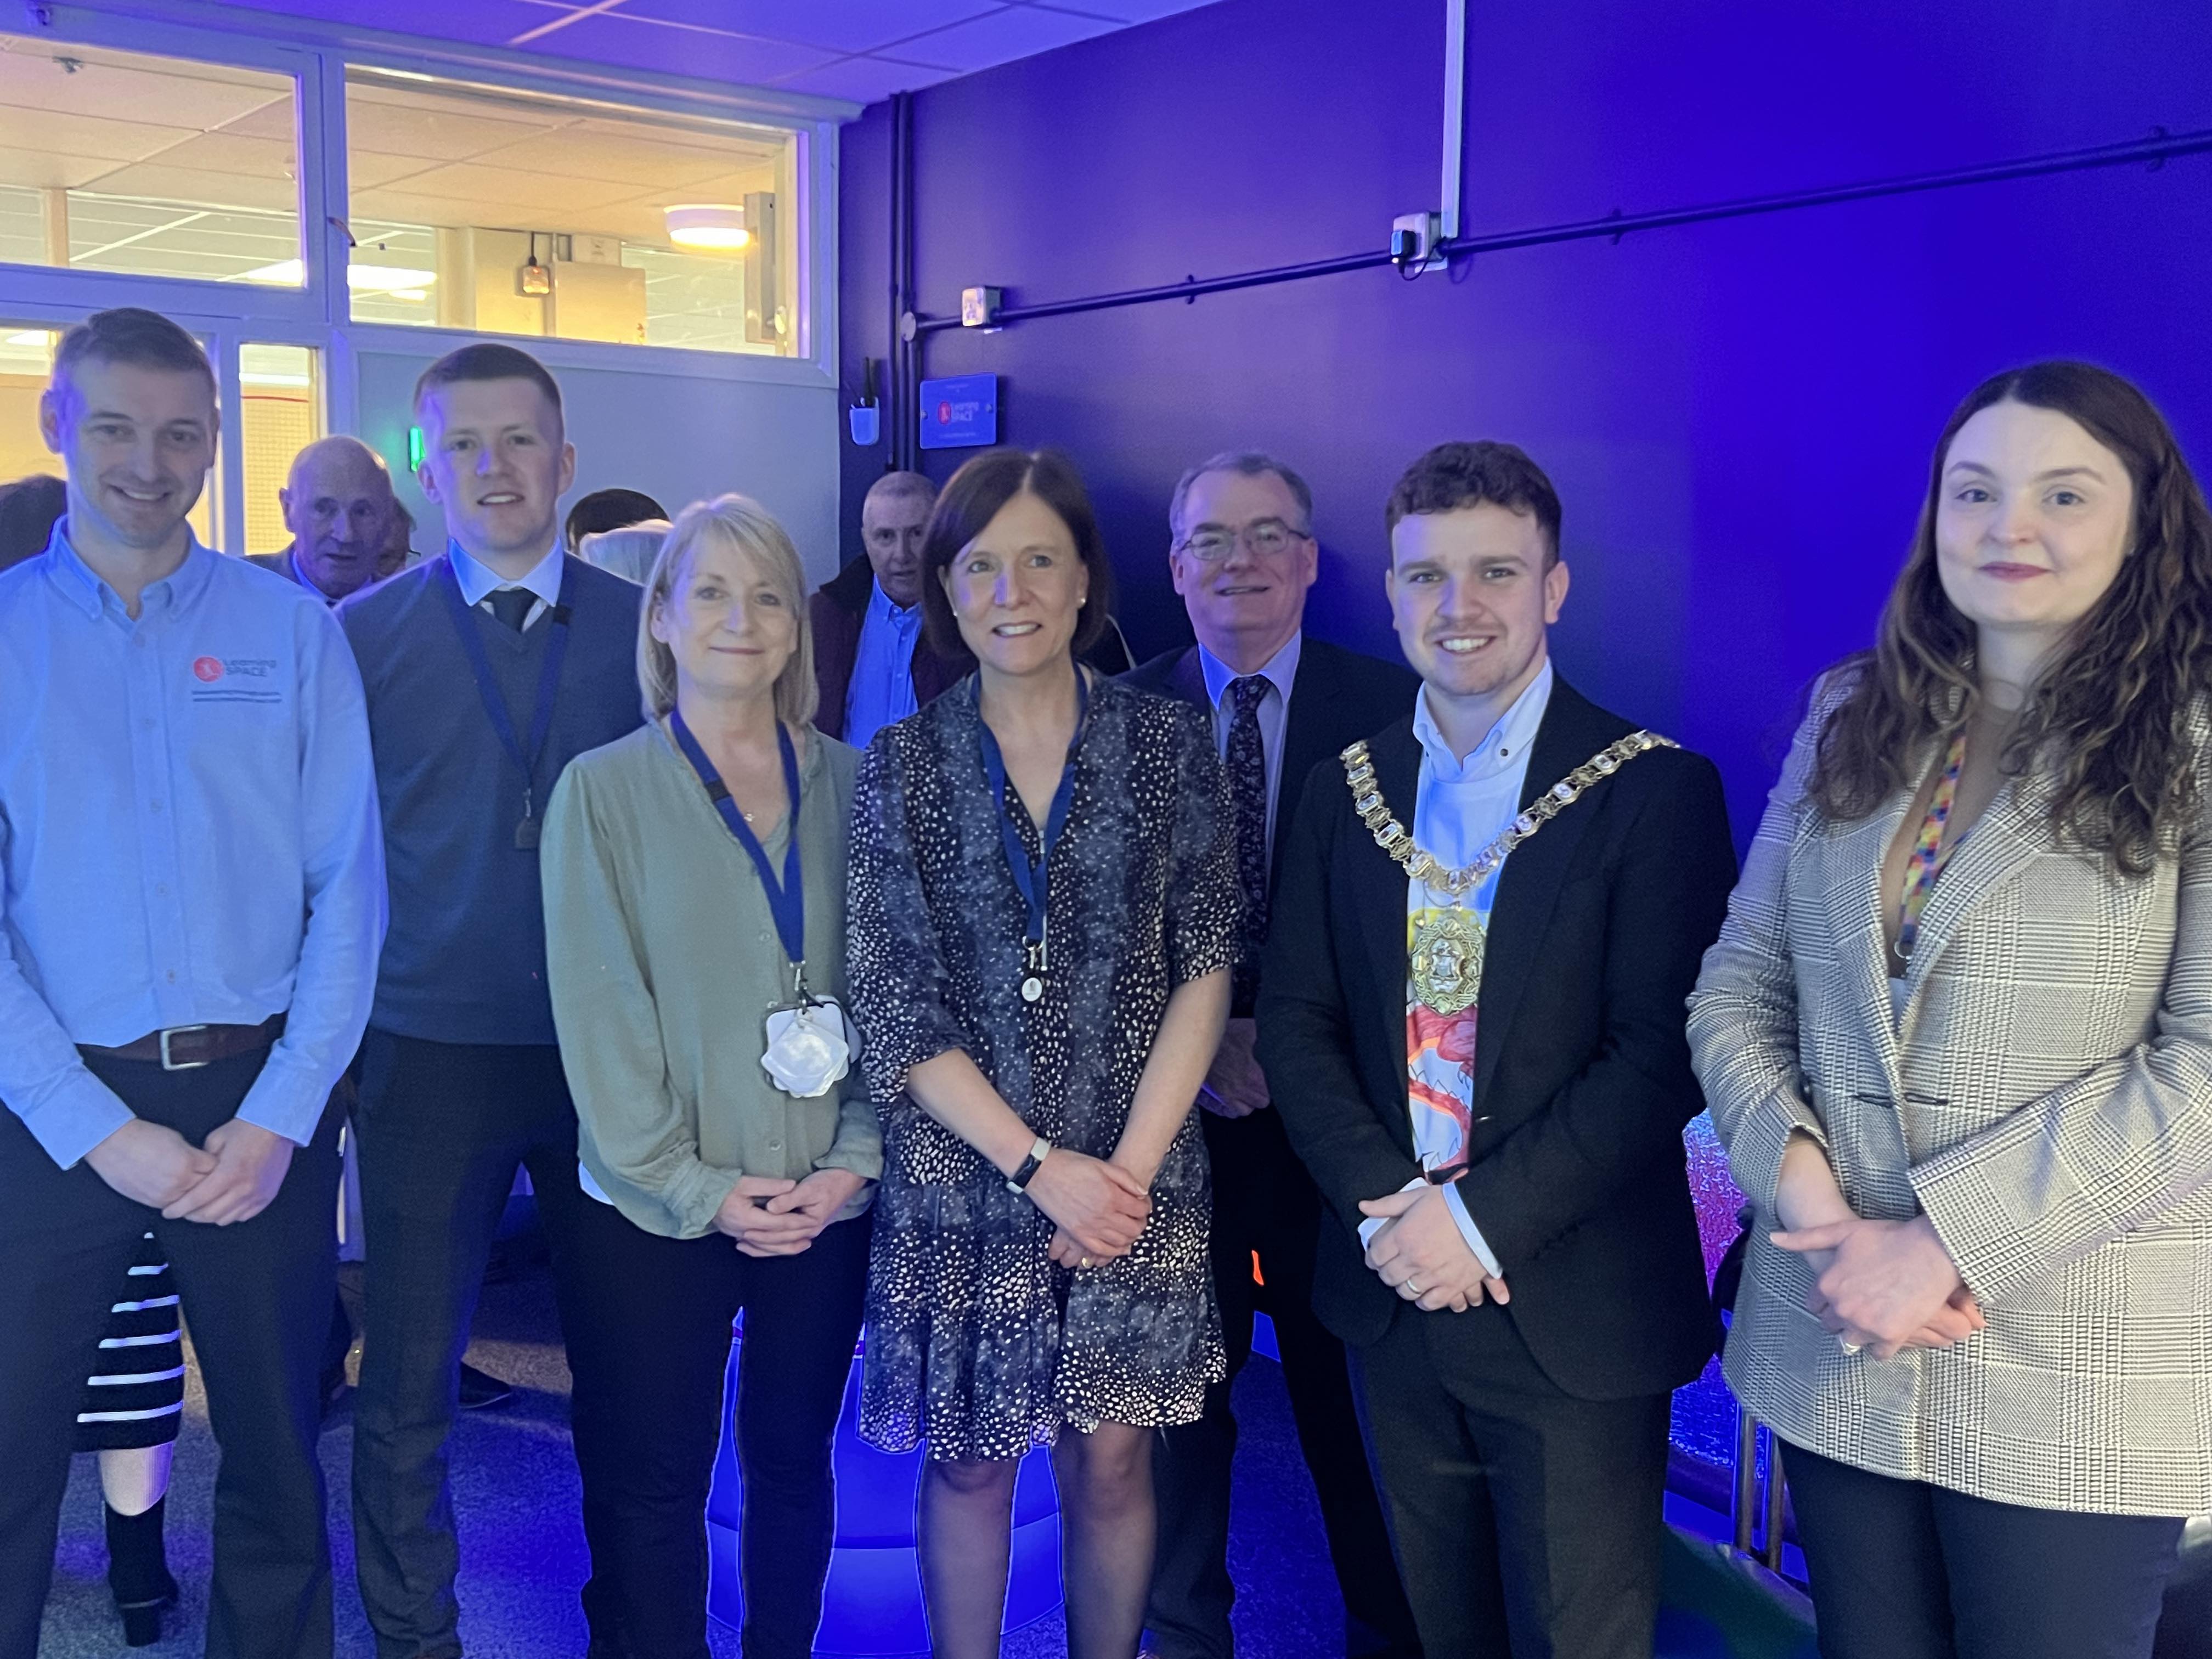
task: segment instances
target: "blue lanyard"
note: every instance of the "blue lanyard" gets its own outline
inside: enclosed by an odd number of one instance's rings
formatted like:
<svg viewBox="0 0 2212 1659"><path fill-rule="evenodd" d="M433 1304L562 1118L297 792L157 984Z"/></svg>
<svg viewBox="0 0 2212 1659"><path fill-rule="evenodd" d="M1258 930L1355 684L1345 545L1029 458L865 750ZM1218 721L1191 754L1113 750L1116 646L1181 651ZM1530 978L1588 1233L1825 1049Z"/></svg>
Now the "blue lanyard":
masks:
<svg viewBox="0 0 2212 1659"><path fill-rule="evenodd" d="M518 828L517 845L526 847L535 845L534 793L537 769L548 737L568 641L571 611L560 599L565 589L565 567L549 612L552 629L541 670L526 750L518 738L504 696L497 684L478 626L460 589L458 573L448 555L439 586L454 628L471 665L485 712L504 750L522 775L525 785L523 822Z"/></svg>
<svg viewBox="0 0 2212 1659"><path fill-rule="evenodd" d="M1077 755L1087 719L1088 683L1079 664L1075 670L1079 698L1079 720L1041 836L1039 856L1032 860L1009 813L1009 780L1000 744L980 711L980 678L975 685L983 765L994 795L1003 846L1013 879L1027 906L1026 940L1032 976L1043 972L1049 857L1066 827L1073 793Z"/></svg>
<svg viewBox="0 0 2212 1659"><path fill-rule="evenodd" d="M799 830L800 786L794 746L781 720L777 721L777 735L789 806L787 847L781 884L778 884L763 845L744 818L719 775L678 710L672 707L668 720L678 745L707 790L708 796L730 832L748 854L758 873L787 960L793 969L796 995L805 1000L805 905Z"/></svg>

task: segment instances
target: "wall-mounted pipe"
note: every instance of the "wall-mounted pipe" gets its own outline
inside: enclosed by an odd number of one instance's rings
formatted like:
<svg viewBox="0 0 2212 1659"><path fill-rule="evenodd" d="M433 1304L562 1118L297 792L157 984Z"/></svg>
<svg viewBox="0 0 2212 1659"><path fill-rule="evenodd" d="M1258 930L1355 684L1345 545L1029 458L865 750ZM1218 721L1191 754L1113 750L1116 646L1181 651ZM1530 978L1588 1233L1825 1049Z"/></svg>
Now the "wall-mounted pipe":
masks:
<svg viewBox="0 0 2212 1659"><path fill-rule="evenodd" d="M1463 189L1462 173L1465 147L1466 39L1466 0L1447 0L1444 102L1440 204L1440 240L1448 245L1460 235Z"/></svg>
<svg viewBox="0 0 2212 1659"><path fill-rule="evenodd" d="M1927 173L1890 177L1840 185L1583 221L1445 241L1437 251L1455 258L1570 241L1620 238L1628 234L2023 179L2136 165L2154 167L2169 160L2212 152L2212 128L2173 134L2159 128L2148 138ZM1194 301L1200 296L1366 269L1389 264L1389 252L1380 251L1067 300L1002 307L994 320L1000 325L1173 300ZM959 316L915 317L911 324L917 337L962 326Z"/></svg>

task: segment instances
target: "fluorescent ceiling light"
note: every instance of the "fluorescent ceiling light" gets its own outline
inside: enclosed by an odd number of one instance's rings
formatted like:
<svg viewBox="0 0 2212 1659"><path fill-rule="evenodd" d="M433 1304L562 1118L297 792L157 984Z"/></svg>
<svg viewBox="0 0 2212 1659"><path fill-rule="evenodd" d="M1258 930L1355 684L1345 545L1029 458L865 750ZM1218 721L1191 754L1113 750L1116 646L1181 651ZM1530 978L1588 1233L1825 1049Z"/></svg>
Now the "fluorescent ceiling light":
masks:
<svg viewBox="0 0 2212 1659"><path fill-rule="evenodd" d="M673 205L664 210L670 240L682 246L717 251L732 251L747 246L751 238L744 226L742 208L726 204L695 204Z"/></svg>
<svg viewBox="0 0 2212 1659"><path fill-rule="evenodd" d="M413 297L422 297L421 292L436 283L435 271L410 268L356 264L348 266L347 280L349 289L386 293L413 291ZM304 283L304 264L295 258L244 272L240 280L260 284L297 287Z"/></svg>
<svg viewBox="0 0 2212 1659"><path fill-rule="evenodd" d="M51 335L46 331L31 330L11 332L5 337L4 343L15 346L45 347L51 343Z"/></svg>
<svg viewBox="0 0 2212 1659"><path fill-rule="evenodd" d="M304 388L312 386L312 378L307 375L275 373L242 371L240 377L241 384L247 386Z"/></svg>

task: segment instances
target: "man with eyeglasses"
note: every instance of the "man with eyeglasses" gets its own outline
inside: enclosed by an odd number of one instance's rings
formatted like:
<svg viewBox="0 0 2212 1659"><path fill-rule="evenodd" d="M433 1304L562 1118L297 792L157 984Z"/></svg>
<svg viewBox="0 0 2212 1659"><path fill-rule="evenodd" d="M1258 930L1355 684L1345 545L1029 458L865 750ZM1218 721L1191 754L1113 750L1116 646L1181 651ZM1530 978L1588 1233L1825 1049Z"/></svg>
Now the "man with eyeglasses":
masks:
<svg viewBox="0 0 2212 1659"><path fill-rule="evenodd" d="M1318 571L1310 488L1295 471L1263 453L1230 452L1185 472L1171 496L1170 569L1198 640L1134 669L1128 684L1194 703L1209 713L1236 793L1247 923L1233 976L1231 1019L1199 1101L1213 1176L1213 1263L1230 1366L1198 1424L1165 1431L1154 1443L1159 1534L1147 1624L1159 1659L1229 1659L1234 1592L1225 1562L1236 1425L1229 1404L1236 1376L1251 1350L1255 1312L1270 1315L1304 1459L1312 1475L1346 1613L1346 1654L1402 1657L1420 1653L1363 1448L1343 1346L1322 1327L1310 1308L1321 1197L1291 1148L1254 1055L1257 957L1265 939L1278 830L1291 823L1308 773L1347 745L1406 714L1419 684L1407 670L1304 635L1304 600Z"/></svg>

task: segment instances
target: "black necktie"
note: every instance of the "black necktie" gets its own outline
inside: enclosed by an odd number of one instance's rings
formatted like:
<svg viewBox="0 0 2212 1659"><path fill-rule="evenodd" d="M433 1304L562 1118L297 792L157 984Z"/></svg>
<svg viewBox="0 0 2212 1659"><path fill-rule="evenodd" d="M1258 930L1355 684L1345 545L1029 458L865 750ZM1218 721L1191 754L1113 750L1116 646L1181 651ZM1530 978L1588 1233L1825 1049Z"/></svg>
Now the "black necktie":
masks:
<svg viewBox="0 0 2212 1659"><path fill-rule="evenodd" d="M1262 675L1234 679L1230 688L1235 702L1226 746L1226 765L1236 808L1239 884L1244 902L1244 931L1232 974L1232 1016L1247 1018L1252 1014L1256 993L1260 951L1267 934L1268 902L1267 793L1264 750L1258 720L1258 709L1271 684Z"/></svg>
<svg viewBox="0 0 2212 1659"><path fill-rule="evenodd" d="M517 633L522 632L530 611L538 597L526 587L495 589L489 596L494 615L499 621Z"/></svg>

